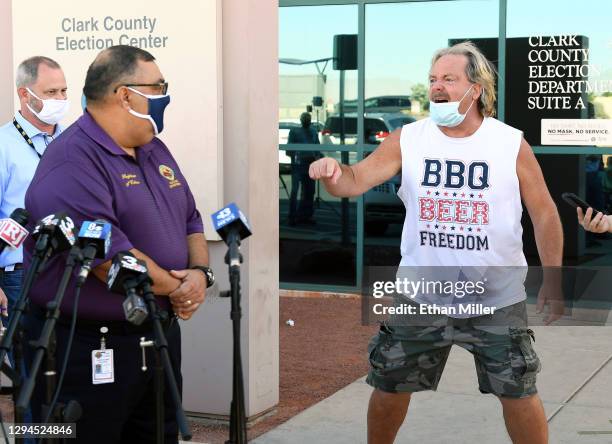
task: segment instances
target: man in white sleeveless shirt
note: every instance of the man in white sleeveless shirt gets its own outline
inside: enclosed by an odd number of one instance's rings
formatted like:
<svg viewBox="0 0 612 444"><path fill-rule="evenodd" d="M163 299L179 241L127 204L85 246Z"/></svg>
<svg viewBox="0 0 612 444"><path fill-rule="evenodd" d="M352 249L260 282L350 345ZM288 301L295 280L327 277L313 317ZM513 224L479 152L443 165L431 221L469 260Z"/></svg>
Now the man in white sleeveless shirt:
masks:
<svg viewBox="0 0 612 444"><path fill-rule="evenodd" d="M358 196L402 172L402 184L398 193L407 209L401 245L402 267L526 267L522 248L521 201L525 204L533 224L540 259L543 266L560 266L562 258L562 230L558 214L532 150L519 131L493 118L495 101L495 70L478 49L469 42L440 50L434 55L430 72L430 117L407 125L391 134L369 157L353 165L342 165L328 156L311 164L309 173L312 178L322 180L329 193L341 197ZM505 423L513 443L540 444L548 442L547 420L534 383L541 364L532 346L533 332L525 327L507 327L502 335L475 329L471 320L460 319L457 328L452 320L439 331L415 327L392 327L384 324L369 346L371 368L366 382L374 387L368 410L368 443L392 443L404 419L413 392L436 389L451 346L456 343L473 353L475 359L480 392L495 394L501 401ZM538 299L539 303L552 305L547 323L557 319L563 314L559 286L547 285L547 275ZM510 296L496 301L499 312L524 314L524 293L514 291ZM450 342L442 337L449 327L459 333ZM461 342L460 337L477 337L476 341Z"/></svg>

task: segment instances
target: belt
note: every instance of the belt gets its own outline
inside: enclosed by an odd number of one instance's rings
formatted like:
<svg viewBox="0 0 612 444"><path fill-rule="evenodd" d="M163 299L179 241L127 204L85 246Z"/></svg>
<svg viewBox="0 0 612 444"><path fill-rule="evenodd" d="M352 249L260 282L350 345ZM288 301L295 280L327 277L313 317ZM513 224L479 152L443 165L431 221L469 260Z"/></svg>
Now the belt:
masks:
<svg viewBox="0 0 612 444"><path fill-rule="evenodd" d="M19 270L23 269L23 264L21 263L15 263L17 264L13 264L13 270ZM1 267L0 270L5 271L5 268L8 268L9 266L5 267Z"/></svg>
<svg viewBox="0 0 612 444"><path fill-rule="evenodd" d="M149 320L139 325L134 325L127 321L115 320L104 321L102 320L77 319L76 330L82 332L87 332L99 335L101 327L105 327L109 330L105 335L116 335L123 336L137 334L145 334L153 332L153 322ZM177 322L177 316L173 313L170 314L166 311L162 311L163 318L161 322L162 328L166 331ZM31 308L32 314L42 320L46 319L46 309L32 303ZM60 325L70 327L72 320L71 315L61 314L56 322Z"/></svg>

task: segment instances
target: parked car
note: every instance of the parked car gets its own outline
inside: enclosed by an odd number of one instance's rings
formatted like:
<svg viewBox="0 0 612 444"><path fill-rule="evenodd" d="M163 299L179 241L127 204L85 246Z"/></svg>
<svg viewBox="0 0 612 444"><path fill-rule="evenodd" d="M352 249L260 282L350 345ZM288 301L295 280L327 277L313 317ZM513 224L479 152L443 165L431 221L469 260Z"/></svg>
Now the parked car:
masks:
<svg viewBox="0 0 612 444"><path fill-rule="evenodd" d="M394 130L401 127L406 124L416 121L414 117L400 113L367 113L364 120L365 130L365 142L369 144L379 144ZM321 144L340 144L342 127L342 121L338 115L333 115L327 119L321 135ZM344 115L344 124L345 144L355 144L357 140L357 118L356 113L350 113Z"/></svg>
<svg viewBox="0 0 612 444"><path fill-rule="evenodd" d="M365 193L364 198L364 208L365 218L364 225L365 231L368 236L381 236L385 234L390 224L403 224L405 216L405 206L397 194L401 184L401 174L398 174L388 181L374 187Z"/></svg>
<svg viewBox="0 0 612 444"><path fill-rule="evenodd" d="M368 236L380 236L384 235L390 224L402 224L405 217L405 206L397 194L401 184L401 174L398 174L385 183L375 186L364 194L365 231ZM402 126L416 121L416 119L400 113L383 114L381 120L385 123L386 129L375 126L369 135L369 142L375 144L379 144L389 133Z"/></svg>
<svg viewBox="0 0 612 444"><path fill-rule="evenodd" d="M404 95L390 95L386 96L378 96L364 99L364 111L367 113L386 113L409 112L412 106L410 96ZM357 100L344 100L344 113L357 113ZM339 104L334 104L334 112L339 114L340 110Z"/></svg>

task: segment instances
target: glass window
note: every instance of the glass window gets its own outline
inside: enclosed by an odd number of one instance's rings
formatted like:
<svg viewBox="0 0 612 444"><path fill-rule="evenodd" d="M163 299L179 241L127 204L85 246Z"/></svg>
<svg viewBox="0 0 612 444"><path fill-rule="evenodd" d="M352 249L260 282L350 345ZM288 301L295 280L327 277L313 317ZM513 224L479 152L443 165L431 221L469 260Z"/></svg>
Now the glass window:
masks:
<svg viewBox="0 0 612 444"><path fill-rule="evenodd" d="M326 150L326 146L348 145L356 142L357 70L335 71L333 60L335 35L357 35L357 5L339 6L283 7L279 13L279 146L280 204L280 282L356 286L356 200L335 198L327 193L323 185L310 179L308 173L309 164L323 155L333 157L344 163L355 163L356 152L339 152ZM301 128L300 115L311 108L311 128ZM310 149L304 148L304 144L317 144ZM302 144L300 148L291 148L294 143Z"/></svg>
<svg viewBox="0 0 612 444"><path fill-rule="evenodd" d="M612 14L612 3L606 0L592 0L583 3L583 7L576 7L576 3L568 0L544 0L536 2L525 0L508 1L507 30L508 39L506 49L508 59L506 113L508 123L522 129L528 142L533 145L572 146L612 146L612 135L608 138L595 130L606 127L607 122L593 120L612 119L612 41L610 31L610 18ZM586 121L579 124L565 120L549 121L542 119L581 119Z"/></svg>
<svg viewBox="0 0 612 444"><path fill-rule="evenodd" d="M488 38L498 39L498 0L460 0L448 2L421 2L366 5L366 20L365 103L367 108L371 97L381 98L375 105L389 107L383 112L401 112L419 119L428 116L428 77L431 59L436 50L447 46L454 41ZM476 11L479 17L478 21L468 21L460 19L472 16Z"/></svg>
<svg viewBox="0 0 612 444"><path fill-rule="evenodd" d="M280 281L284 282L356 286L356 200L339 198L329 195L322 184L308 178L308 164L324 153L319 152L289 151L281 150L281 154L289 159L293 156L293 162L281 163L280 182ZM344 163L354 163L356 159L355 153L325 152L325 156L333 157Z"/></svg>
<svg viewBox="0 0 612 444"><path fill-rule="evenodd" d="M608 165L608 156L612 143L600 130L610 127L612 136L612 41L610 32L611 2L604 0L590 0L577 9L576 3L566 0L544 0L537 2L525 0L514 0L508 3L507 19L506 122L524 131L526 140L541 151L554 149L557 154L537 154L548 188L559 209L564 231L564 264L612 265L612 242L607 234L599 235L584 232L577 222L575 211L560 198L563 192L574 192L597 209L611 211L612 175L612 164ZM531 264L537 262L537 252L530 224L525 224L525 251Z"/></svg>
<svg viewBox="0 0 612 444"><path fill-rule="evenodd" d="M312 122L319 122L321 128L330 117L339 116L341 111L348 117L357 111L357 70L345 70L342 83L340 71L334 69L334 38L338 35L357 35L357 5L342 5L340 6L282 7L279 12L279 56L280 60L279 71L279 121L293 120L297 122L301 113L307 111L307 107L312 106ZM320 143L341 144L341 137L324 137ZM345 144L356 143L353 135L345 137ZM340 99L342 95L341 86L343 86L344 102L341 108Z"/></svg>

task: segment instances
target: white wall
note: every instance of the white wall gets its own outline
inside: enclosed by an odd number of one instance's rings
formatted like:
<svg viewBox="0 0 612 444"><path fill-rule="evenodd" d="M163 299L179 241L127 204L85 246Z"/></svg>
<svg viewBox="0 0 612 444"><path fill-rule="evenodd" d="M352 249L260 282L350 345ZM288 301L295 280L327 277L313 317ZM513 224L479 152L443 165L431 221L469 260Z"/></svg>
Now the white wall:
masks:
<svg viewBox="0 0 612 444"><path fill-rule="evenodd" d="M222 126L221 31L221 0L185 0L182 8L169 8L166 0L106 0L102 2L84 2L80 0L61 0L54 2L52 8L40 7L40 0L12 0L13 66L34 55L44 55L57 61L62 67L67 79L70 111L62 123L68 126L82 114L81 103L82 91L88 67L103 48L119 44L138 44L153 55L164 77L169 83L171 102L164 114L165 128L160 137L170 148L190 186L199 209L204 214L209 214L222 206ZM204 230L209 238L219 239L207 219ZM18 108L19 103L16 93L13 101Z"/></svg>
<svg viewBox="0 0 612 444"><path fill-rule="evenodd" d="M13 93L14 87L13 83L12 48L12 44L11 5L11 1L1 0L0 3L0 126L10 119L13 113Z"/></svg>

